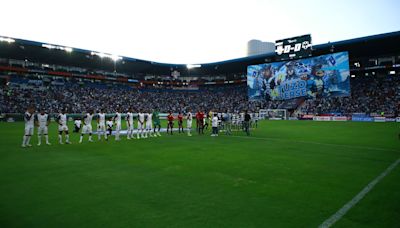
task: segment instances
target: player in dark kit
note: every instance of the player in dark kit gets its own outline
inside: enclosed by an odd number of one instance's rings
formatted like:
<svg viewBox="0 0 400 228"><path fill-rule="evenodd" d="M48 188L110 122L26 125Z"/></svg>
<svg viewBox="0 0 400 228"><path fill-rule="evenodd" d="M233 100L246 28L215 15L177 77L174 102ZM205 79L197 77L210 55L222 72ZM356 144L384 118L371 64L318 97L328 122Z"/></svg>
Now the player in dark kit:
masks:
<svg viewBox="0 0 400 228"><path fill-rule="evenodd" d="M167 129L167 135L170 128L171 134L172 136L173 132L173 124L174 118L171 111L170 113L169 111L169 115L167 117L168 122Z"/></svg>
<svg viewBox="0 0 400 228"><path fill-rule="evenodd" d="M107 132L107 136L106 141L108 141L108 138L112 136L112 134L114 122L112 117L111 117L107 120L109 121L106 121Z"/></svg>
<svg viewBox="0 0 400 228"><path fill-rule="evenodd" d="M204 134L204 113L200 111L196 114L197 127L199 135L200 134Z"/></svg>
<svg viewBox="0 0 400 228"><path fill-rule="evenodd" d="M199 132L200 122L199 121L199 117L200 111L198 111L195 116L196 122L196 131Z"/></svg>
<svg viewBox="0 0 400 228"><path fill-rule="evenodd" d="M153 115L152 115L154 130L154 135L161 136L160 131L161 127L161 123L159 113L156 109L154 112L153 110ZM157 128L157 132L156 130Z"/></svg>
<svg viewBox="0 0 400 228"><path fill-rule="evenodd" d="M178 132L180 133L184 133L183 128L183 114L180 112L179 111L178 118Z"/></svg>
<svg viewBox="0 0 400 228"><path fill-rule="evenodd" d="M251 117L247 110L246 109L244 116L244 130L246 133L248 137L250 134L250 125Z"/></svg>

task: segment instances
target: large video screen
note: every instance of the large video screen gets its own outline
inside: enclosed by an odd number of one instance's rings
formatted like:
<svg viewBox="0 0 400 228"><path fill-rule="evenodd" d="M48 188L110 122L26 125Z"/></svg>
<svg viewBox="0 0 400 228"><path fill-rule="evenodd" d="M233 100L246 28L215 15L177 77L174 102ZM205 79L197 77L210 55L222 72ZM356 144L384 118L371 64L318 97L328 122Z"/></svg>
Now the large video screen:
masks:
<svg viewBox="0 0 400 228"><path fill-rule="evenodd" d="M250 100L283 100L303 97L307 99L341 96L350 96L350 77L348 52L339 52L310 58L279 62L248 66L247 71L247 75L248 95Z"/></svg>

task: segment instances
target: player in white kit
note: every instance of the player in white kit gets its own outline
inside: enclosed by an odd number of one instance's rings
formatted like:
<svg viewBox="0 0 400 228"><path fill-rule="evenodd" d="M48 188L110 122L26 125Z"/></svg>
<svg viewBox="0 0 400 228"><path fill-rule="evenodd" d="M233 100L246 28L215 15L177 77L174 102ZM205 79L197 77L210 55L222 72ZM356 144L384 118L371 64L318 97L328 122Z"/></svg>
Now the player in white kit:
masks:
<svg viewBox="0 0 400 228"><path fill-rule="evenodd" d="M81 134L79 143L82 143L84 134L88 134L89 136L89 142L93 142L92 137L92 124L93 114L93 110L89 110L83 117L83 125Z"/></svg>
<svg viewBox="0 0 400 228"><path fill-rule="evenodd" d="M153 127L152 118L152 114L153 116L152 112L148 112L150 113L146 113L146 130L145 137L146 139L149 133L150 138L151 137L153 137L152 129Z"/></svg>
<svg viewBox="0 0 400 228"><path fill-rule="evenodd" d="M120 136L121 124L121 114L118 109L118 111L115 114L114 118L115 126L116 126L115 129L115 140L118 141L120 140Z"/></svg>
<svg viewBox="0 0 400 228"><path fill-rule="evenodd" d="M190 109L189 109L187 114L186 116L187 122L187 126L188 136L192 136L191 134L192 124L193 116Z"/></svg>
<svg viewBox="0 0 400 228"><path fill-rule="evenodd" d="M69 137L69 135L67 123L67 117L64 110L61 110L61 111L57 117L57 121L59 125L58 129L59 133L58 138L59 136L59 143L62 144L63 144L62 139L62 134L64 131L66 140L65 139L66 144L70 144Z"/></svg>
<svg viewBox="0 0 400 228"><path fill-rule="evenodd" d="M101 135L103 135L106 141L107 139L106 126L106 122L105 120L106 116L103 109L102 108L98 114L97 123L97 132L99 142L101 139Z"/></svg>
<svg viewBox="0 0 400 228"><path fill-rule="evenodd" d="M141 137L144 138L144 130L145 118L145 114L140 111L139 110L138 116L138 120L137 135L137 139L140 139L140 135L138 134L141 134Z"/></svg>
<svg viewBox="0 0 400 228"><path fill-rule="evenodd" d="M108 137L111 137L112 133L113 124L114 124L112 119L114 118L110 118L108 119L110 120L106 121L107 129L107 133Z"/></svg>
<svg viewBox="0 0 400 228"><path fill-rule="evenodd" d="M80 118L76 119L74 121L74 131L72 132L76 133L80 133L79 132L81 128L82 122Z"/></svg>
<svg viewBox="0 0 400 228"><path fill-rule="evenodd" d="M133 134L134 128L133 116L133 112L131 108L130 108L127 113L126 117L127 129L127 139L129 140L134 138Z"/></svg>
<svg viewBox="0 0 400 228"><path fill-rule="evenodd" d="M24 115L25 127L23 140L22 145L22 147L31 147L30 140L30 139L34 132L34 107L28 107L27 110Z"/></svg>
<svg viewBox="0 0 400 228"><path fill-rule="evenodd" d="M36 145L40 146L41 144L41 139L44 135L46 142L47 145L52 145L49 143L48 136L48 132L49 118L48 116L42 108L41 111L37 116L38 135L38 144Z"/></svg>

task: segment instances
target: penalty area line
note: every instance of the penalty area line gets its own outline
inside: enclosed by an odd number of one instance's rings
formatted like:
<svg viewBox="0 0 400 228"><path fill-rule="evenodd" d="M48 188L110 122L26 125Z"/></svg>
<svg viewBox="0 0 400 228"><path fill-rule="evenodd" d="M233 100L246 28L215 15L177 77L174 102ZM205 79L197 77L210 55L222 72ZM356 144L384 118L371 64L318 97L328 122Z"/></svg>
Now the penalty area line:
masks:
<svg viewBox="0 0 400 228"><path fill-rule="evenodd" d="M352 199L348 202L334 214L323 222L319 227L320 228L325 228L330 227L339 220L353 207L361 200L365 197L366 194L372 190L375 186L377 184L386 176L391 173L394 168L400 163L400 158L394 162L383 172L373 180L360 192Z"/></svg>

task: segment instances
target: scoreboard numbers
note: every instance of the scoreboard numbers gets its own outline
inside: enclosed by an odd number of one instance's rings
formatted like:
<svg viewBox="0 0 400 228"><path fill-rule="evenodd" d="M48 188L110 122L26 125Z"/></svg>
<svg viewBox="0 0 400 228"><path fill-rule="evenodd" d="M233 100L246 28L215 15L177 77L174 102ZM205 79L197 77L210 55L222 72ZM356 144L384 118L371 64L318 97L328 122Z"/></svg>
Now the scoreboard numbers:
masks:
<svg viewBox="0 0 400 228"><path fill-rule="evenodd" d="M278 61L285 60L295 59L300 58L307 57L311 56L311 35L302 35L304 36L300 36L281 40L277 40L275 43L275 50L277 58Z"/></svg>

